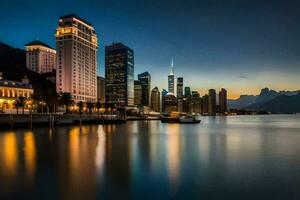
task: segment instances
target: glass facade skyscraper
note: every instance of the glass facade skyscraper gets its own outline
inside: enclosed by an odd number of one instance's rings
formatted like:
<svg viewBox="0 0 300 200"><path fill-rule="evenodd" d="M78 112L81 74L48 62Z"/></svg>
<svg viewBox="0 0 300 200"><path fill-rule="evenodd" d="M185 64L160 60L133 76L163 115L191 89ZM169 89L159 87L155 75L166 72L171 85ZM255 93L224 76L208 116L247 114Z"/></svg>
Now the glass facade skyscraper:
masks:
<svg viewBox="0 0 300 200"><path fill-rule="evenodd" d="M173 60L172 58L171 66L171 70L169 75L168 76L168 92L174 94L175 90L174 92L174 83L175 85L174 80L174 71Z"/></svg>
<svg viewBox="0 0 300 200"><path fill-rule="evenodd" d="M151 77L149 73L147 72L145 72L138 75L138 80L140 81L142 88L142 105L145 106L150 106L150 99Z"/></svg>
<svg viewBox="0 0 300 200"><path fill-rule="evenodd" d="M134 106L134 51L121 43L114 43L111 45L105 47L105 66L106 88L106 103L111 103L116 104L119 106Z"/></svg>

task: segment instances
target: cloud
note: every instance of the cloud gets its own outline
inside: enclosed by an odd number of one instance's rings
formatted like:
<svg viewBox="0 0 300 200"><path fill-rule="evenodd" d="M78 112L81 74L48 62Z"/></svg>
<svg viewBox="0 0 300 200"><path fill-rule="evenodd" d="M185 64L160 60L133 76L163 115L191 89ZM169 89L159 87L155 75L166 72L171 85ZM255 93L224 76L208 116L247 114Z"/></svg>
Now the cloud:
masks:
<svg viewBox="0 0 300 200"><path fill-rule="evenodd" d="M248 79L248 77L246 76L239 76L240 79Z"/></svg>

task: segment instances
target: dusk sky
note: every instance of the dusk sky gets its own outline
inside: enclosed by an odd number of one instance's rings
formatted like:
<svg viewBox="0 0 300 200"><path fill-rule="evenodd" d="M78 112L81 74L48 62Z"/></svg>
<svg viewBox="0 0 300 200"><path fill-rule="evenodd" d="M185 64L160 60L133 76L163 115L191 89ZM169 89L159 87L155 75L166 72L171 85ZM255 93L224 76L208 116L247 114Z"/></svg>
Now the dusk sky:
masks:
<svg viewBox="0 0 300 200"><path fill-rule="evenodd" d="M174 57L175 76L184 76L184 86L191 86L193 90L199 90L202 96L210 87L218 90L222 87L227 88L229 97L233 98L243 94L258 94L261 88L266 87L278 90L295 90L300 88L300 1L256 1L252 0L246 1L202 1L198 0L190 1L146 1L142 0L132 1L111 0L101 1L92 0L78 1L61 1L5 0L0 2L0 41L19 48L23 48L25 44L37 38L55 48L54 33L58 23L59 16L70 14L76 14L93 24L97 33L99 42L98 59L98 74L104 77L104 46L116 42L121 42L133 49L135 53L135 75L148 70L152 77L152 87L167 88L167 80L171 58Z"/></svg>

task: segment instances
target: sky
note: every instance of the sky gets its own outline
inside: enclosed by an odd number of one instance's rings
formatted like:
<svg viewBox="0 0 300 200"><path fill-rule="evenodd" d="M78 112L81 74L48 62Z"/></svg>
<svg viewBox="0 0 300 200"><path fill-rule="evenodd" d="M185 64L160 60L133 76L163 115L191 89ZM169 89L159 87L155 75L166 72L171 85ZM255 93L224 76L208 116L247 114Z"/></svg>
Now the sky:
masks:
<svg viewBox="0 0 300 200"><path fill-rule="evenodd" d="M167 88L167 79L170 69L171 58L174 58L175 77L184 76L184 86L188 86L204 95L210 87L218 90L223 87L227 89L229 98L236 98L241 94L258 94L261 88L267 87L277 90L293 90L300 89L300 1L284 0L286 1L246 0L235 1L231 0L187 0L183 1L173 0L169 1L149 0L130 0L126 1L118 0L85 0L61 1L53 0L49 1L33 0L2 0L0 4L0 41L19 48L23 48L25 44L37 38L55 48L54 33L58 23L59 16L70 14L75 14L93 24L97 34L99 43L98 56L98 74L104 77L104 46L116 42L121 42L134 50L135 58L135 75L147 71L152 75L152 87Z"/></svg>

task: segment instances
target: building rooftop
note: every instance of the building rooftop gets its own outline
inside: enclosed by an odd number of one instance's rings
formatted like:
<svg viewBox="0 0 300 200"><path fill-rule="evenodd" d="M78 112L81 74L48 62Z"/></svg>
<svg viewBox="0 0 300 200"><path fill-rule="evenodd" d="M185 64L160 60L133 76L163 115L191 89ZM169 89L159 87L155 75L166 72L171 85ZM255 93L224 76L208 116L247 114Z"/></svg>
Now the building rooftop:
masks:
<svg viewBox="0 0 300 200"><path fill-rule="evenodd" d="M77 19L85 23L90 26L94 26L92 24L80 17L74 14L68 14L70 15L65 15L60 17L60 19L68 18L72 18L72 17Z"/></svg>
<svg viewBox="0 0 300 200"><path fill-rule="evenodd" d="M29 43L25 44L25 46L31 46L38 45L42 46L55 50L55 49L45 43L38 40L35 40Z"/></svg>
<svg viewBox="0 0 300 200"><path fill-rule="evenodd" d="M25 83L16 81L8 80L0 80L0 86L9 87L21 88L25 88L32 89L32 85L30 84Z"/></svg>

